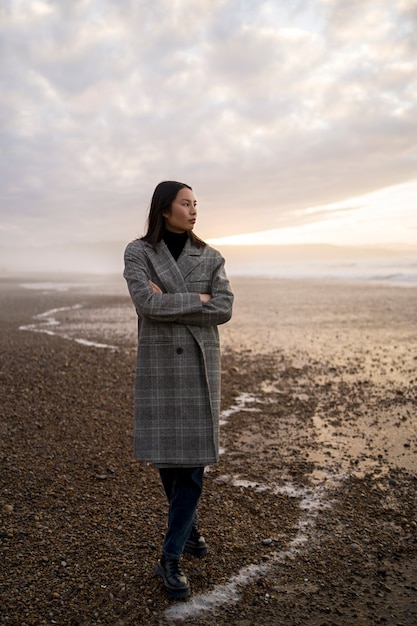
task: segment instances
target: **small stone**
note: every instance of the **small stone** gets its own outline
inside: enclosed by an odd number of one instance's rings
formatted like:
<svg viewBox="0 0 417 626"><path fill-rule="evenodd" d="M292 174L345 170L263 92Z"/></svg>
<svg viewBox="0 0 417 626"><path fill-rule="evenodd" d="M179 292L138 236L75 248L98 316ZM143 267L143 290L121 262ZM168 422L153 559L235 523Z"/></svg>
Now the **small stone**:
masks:
<svg viewBox="0 0 417 626"><path fill-rule="evenodd" d="M3 512L7 514L9 514L13 513L14 509L14 506L11 504L7 504L3 506Z"/></svg>
<svg viewBox="0 0 417 626"><path fill-rule="evenodd" d="M272 544L272 539L270 538L265 538L266 539L263 539L262 543L264 544L262 545L268 546Z"/></svg>
<svg viewBox="0 0 417 626"><path fill-rule="evenodd" d="M360 545L356 543L352 543L350 546L351 550L355 551L356 552L361 552L362 550Z"/></svg>

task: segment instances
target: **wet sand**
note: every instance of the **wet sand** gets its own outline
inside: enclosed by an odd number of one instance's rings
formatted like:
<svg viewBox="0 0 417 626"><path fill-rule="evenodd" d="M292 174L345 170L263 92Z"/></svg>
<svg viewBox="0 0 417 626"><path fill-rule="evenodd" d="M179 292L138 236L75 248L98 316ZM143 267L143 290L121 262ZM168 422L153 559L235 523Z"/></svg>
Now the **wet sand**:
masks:
<svg viewBox="0 0 417 626"><path fill-rule="evenodd" d="M232 283L237 296L233 322L223 327L222 454L220 463L207 472L205 490L200 506L200 524L211 551L202 561L185 556L183 566L191 581L193 596L189 602L169 602L154 571L165 527L166 505L155 470L132 459L133 330L123 313L130 305L126 295L72 290L66 292L27 290L11 279L0 284L0 375L2 414L1 439L2 472L1 535L3 551L2 622L8 624L139 624L331 626L389 624L410 626L417 623L417 429L416 422L417 382L416 289L373 284L326 281L270 281L237 279ZM84 310L70 309L56 313L58 335L18 330L39 321L33 317L53 309L71 307L81 302ZM65 338L67 331L84 339L119 345L117 351L79 344ZM93 321L101 311L102 327L86 324L86 311Z"/></svg>

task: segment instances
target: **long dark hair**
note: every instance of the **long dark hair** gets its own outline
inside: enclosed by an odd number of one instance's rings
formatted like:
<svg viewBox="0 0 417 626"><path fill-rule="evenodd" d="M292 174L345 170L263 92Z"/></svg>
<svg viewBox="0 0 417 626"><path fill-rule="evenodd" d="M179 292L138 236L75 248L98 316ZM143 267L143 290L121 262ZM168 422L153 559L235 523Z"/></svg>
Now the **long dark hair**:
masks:
<svg viewBox="0 0 417 626"><path fill-rule="evenodd" d="M158 184L155 189L151 201L147 223L147 231L142 239L151 244L155 250L158 242L162 239L166 229L163 213L171 211L171 207L179 191L184 188L192 189L189 185L176 181L163 181ZM203 247L208 245L191 231L187 235L195 247Z"/></svg>

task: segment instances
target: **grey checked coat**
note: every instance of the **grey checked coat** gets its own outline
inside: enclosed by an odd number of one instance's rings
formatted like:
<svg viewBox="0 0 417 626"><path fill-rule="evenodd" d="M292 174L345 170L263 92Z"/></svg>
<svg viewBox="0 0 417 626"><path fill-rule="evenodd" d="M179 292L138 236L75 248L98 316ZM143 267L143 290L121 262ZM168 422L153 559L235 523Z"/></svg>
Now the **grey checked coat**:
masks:
<svg viewBox="0 0 417 626"><path fill-rule="evenodd" d="M231 318L233 297L224 269L224 260L219 252L209 246L197 249L189 239L176 263L163 240L158 243L156 251L142 239L129 243L125 251L125 278L138 315L138 346L135 385L135 456L139 459L153 462L158 466L200 466L217 462L219 445L220 371L220 351L217 325L227 322ZM201 304L199 293L210 293L213 299L207 304ZM149 280L162 288L163 294L153 293Z"/></svg>

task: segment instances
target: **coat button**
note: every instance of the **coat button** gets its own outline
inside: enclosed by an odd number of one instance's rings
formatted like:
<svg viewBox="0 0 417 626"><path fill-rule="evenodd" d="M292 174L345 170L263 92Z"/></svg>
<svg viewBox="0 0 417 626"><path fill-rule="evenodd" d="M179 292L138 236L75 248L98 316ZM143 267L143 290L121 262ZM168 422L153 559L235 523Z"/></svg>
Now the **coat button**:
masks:
<svg viewBox="0 0 417 626"><path fill-rule="evenodd" d="M179 347L176 349L176 353L178 354L182 354L183 352L183 348Z"/></svg>

